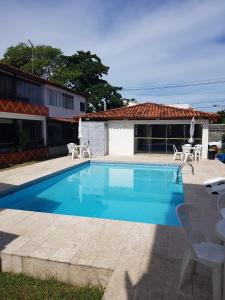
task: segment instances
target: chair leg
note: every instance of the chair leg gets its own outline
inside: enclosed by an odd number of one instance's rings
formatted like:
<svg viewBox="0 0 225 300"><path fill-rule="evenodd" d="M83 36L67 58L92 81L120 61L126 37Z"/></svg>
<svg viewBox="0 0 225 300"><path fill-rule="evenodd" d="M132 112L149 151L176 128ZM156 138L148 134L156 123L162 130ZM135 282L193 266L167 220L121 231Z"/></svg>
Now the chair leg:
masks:
<svg viewBox="0 0 225 300"><path fill-rule="evenodd" d="M221 300L222 298L222 266L217 266L219 267L213 267L212 270L212 280L213 296L212 300Z"/></svg>
<svg viewBox="0 0 225 300"><path fill-rule="evenodd" d="M185 153L183 159L184 162L187 162L188 155L189 154Z"/></svg>
<svg viewBox="0 0 225 300"><path fill-rule="evenodd" d="M187 268L191 260L191 255L190 251L186 251L184 254L184 255L181 267L179 280L178 285L178 289L180 289L182 285L183 279Z"/></svg>

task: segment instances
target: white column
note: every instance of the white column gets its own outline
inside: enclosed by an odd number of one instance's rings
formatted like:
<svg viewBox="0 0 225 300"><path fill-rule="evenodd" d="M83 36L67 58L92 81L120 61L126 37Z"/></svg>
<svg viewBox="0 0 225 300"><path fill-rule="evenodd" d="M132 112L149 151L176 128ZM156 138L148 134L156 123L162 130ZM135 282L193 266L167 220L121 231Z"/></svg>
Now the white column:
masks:
<svg viewBox="0 0 225 300"><path fill-rule="evenodd" d="M203 145L202 152L202 157L203 159L207 159L208 155L208 137L209 133L208 130L209 124L209 120L203 120L202 123L202 147Z"/></svg>
<svg viewBox="0 0 225 300"><path fill-rule="evenodd" d="M45 147L47 144L47 130L46 121L46 117L42 122L42 134L44 142Z"/></svg>

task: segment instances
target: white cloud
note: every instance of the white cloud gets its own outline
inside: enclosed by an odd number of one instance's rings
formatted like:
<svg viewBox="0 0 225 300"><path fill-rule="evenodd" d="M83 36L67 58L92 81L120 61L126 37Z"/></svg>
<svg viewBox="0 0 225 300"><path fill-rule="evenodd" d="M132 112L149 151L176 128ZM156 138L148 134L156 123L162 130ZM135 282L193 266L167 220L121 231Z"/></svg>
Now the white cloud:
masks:
<svg viewBox="0 0 225 300"><path fill-rule="evenodd" d="M87 0L80 1L70 0L65 1L61 0L55 1L1 0L0 37L1 41L0 54L10 45L30 38L33 42L51 44L62 49L67 55L81 49L94 51L100 56L105 64L110 66L109 78L112 84L126 87L139 86L157 86L172 83L200 81L205 79L224 78L225 62L224 56L225 50L225 0L201 0L171 1L163 2L163 5L158 5L156 1L125 1L122 6L119 1ZM194 102L206 99L215 100L225 98L224 89L220 86L205 87L205 86L192 89L160 90L153 93L144 91L139 93L131 92L123 94L142 100L154 99L168 103L172 100L183 102ZM224 37L224 41L217 42L219 37Z"/></svg>

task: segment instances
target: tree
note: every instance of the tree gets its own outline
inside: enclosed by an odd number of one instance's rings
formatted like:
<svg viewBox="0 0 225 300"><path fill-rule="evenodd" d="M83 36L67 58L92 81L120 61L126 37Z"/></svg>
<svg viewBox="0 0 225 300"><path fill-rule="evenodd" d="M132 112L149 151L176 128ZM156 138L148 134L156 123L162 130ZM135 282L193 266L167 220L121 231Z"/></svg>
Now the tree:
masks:
<svg viewBox="0 0 225 300"><path fill-rule="evenodd" d="M223 110L217 112L217 113L219 117L217 123L219 123L220 125L220 123L224 124L225 122L225 109Z"/></svg>
<svg viewBox="0 0 225 300"><path fill-rule="evenodd" d="M60 57L62 54L61 50L47 45L39 45L32 47L25 43L20 43L15 46L12 46L7 49L3 57L3 62L10 64L24 71L28 72L32 72L33 67L33 73L46 79L48 79L52 74L55 67L56 67Z"/></svg>
<svg viewBox="0 0 225 300"><path fill-rule="evenodd" d="M120 92L123 88L110 85L105 78L108 75L109 67L104 65L99 57L89 51L80 51L70 56L65 56L60 49L45 45L39 45L31 47L25 43L20 43L15 46L9 47L4 54L3 61L13 65L25 71L31 72L33 66L33 73L44 78L72 89L86 94L88 103L88 111L96 111L103 110L103 100L106 100L107 109L125 106L129 104L129 99L123 100ZM32 50L33 52L33 60L32 57Z"/></svg>
<svg viewBox="0 0 225 300"><path fill-rule="evenodd" d="M61 56L61 62L58 68L55 68L53 75L49 79L53 81L59 83L68 87L74 89L79 92L83 92L87 95L89 104L89 112L94 110L98 111L103 109L103 100L105 100L107 104L107 109L112 108L120 107L124 105L123 103L121 94L118 92L123 88L112 86L108 82L102 78L107 75L110 67L103 65L100 58L95 54L91 54L91 52L78 51L77 53L71 56Z"/></svg>

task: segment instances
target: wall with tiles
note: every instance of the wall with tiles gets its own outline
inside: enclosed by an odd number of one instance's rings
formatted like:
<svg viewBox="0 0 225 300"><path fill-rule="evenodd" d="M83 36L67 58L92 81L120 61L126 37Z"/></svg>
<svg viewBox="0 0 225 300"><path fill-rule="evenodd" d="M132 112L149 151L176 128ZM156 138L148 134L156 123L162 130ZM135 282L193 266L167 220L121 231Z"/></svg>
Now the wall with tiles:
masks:
<svg viewBox="0 0 225 300"><path fill-rule="evenodd" d="M105 122L104 122L83 121L82 122L82 134L83 138L81 139L81 143L85 143L89 142L90 144L90 149L93 156L102 156L107 154L107 143L108 145L107 137L107 126Z"/></svg>

